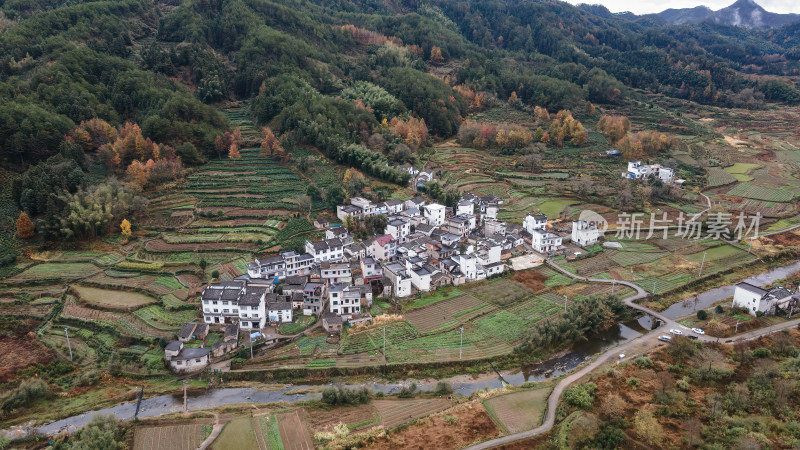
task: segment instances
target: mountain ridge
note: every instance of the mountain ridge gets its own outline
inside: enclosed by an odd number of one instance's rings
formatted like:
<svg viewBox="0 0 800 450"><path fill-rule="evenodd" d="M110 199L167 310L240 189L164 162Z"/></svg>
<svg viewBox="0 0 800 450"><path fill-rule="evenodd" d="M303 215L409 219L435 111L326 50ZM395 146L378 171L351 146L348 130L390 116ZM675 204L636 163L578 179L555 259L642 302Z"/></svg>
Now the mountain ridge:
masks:
<svg viewBox="0 0 800 450"><path fill-rule="evenodd" d="M715 11L704 5L691 8L668 9L650 16L656 16L670 24L692 24L707 21L719 24L744 27L745 28L764 29L776 27L800 21L800 14L782 14L769 12L753 0L737 0L735 3Z"/></svg>

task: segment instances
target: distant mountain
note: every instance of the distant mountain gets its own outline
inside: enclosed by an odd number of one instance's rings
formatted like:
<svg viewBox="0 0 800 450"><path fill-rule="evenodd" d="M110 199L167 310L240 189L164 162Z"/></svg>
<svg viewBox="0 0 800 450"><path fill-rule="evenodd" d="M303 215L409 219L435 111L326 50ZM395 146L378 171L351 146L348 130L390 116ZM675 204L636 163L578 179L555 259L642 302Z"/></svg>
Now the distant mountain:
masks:
<svg viewBox="0 0 800 450"><path fill-rule="evenodd" d="M800 14L781 14L769 12L752 0L739 0L729 6L716 11L704 6L700 6L692 8L674 9L669 9L654 15L668 23L673 24L699 23L704 21L708 21L720 24L745 27L745 28L766 29L800 21Z"/></svg>

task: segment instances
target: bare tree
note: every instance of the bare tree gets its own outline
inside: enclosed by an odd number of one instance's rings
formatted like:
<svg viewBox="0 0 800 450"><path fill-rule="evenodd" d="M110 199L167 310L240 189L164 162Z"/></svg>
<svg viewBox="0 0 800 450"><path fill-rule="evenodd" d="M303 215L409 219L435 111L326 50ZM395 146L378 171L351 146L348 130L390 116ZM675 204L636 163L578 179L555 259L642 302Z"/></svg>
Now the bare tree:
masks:
<svg viewBox="0 0 800 450"><path fill-rule="evenodd" d="M776 411L780 411L786 406L787 402L795 387L796 382L794 380L786 379L781 379L775 382L775 393L774 406Z"/></svg>
<svg viewBox="0 0 800 450"><path fill-rule="evenodd" d="M693 447L699 444L702 434L702 424L697 418L691 417L693 418L688 419L685 426L685 439L688 446Z"/></svg>
<svg viewBox="0 0 800 450"><path fill-rule="evenodd" d="M656 378L659 384L659 390L662 395L665 395L669 391L673 389L675 385L675 380L673 376L669 372L665 371L661 371L656 374Z"/></svg>

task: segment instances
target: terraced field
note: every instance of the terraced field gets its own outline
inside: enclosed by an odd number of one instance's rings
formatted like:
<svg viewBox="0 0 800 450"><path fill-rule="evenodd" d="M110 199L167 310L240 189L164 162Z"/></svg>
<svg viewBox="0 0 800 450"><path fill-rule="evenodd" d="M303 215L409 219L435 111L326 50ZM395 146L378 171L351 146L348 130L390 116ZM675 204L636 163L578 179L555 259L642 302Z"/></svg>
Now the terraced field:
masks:
<svg viewBox="0 0 800 450"><path fill-rule="evenodd" d="M549 387L519 391L489 399L483 402L486 409L490 416L506 434L513 434L534 428L540 425L546 408L546 402L550 392Z"/></svg>
<svg viewBox="0 0 800 450"><path fill-rule="evenodd" d="M415 420L444 410L452 406L452 402L445 399L413 399L409 400L373 400L372 405L379 410L382 421L382 425L388 430Z"/></svg>
<svg viewBox="0 0 800 450"><path fill-rule="evenodd" d="M419 309L405 315L406 318L416 330L423 334L433 333L450 328L467 321L476 316L489 313L496 310L496 306L488 304L470 295L462 295L433 305L422 309Z"/></svg>

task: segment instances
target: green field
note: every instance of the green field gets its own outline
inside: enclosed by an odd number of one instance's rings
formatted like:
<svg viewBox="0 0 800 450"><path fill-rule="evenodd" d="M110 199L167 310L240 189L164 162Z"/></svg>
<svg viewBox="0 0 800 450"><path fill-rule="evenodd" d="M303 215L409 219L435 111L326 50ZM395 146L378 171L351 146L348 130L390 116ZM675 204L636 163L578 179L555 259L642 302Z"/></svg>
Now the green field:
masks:
<svg viewBox="0 0 800 450"><path fill-rule="evenodd" d="M91 304L105 308L116 309L127 309L136 308L157 302L155 298L135 292L97 288L88 286L75 285L73 288L78 294L81 299Z"/></svg>
<svg viewBox="0 0 800 450"><path fill-rule="evenodd" d="M238 417L231 420L227 423L218 437L214 441L211 448L214 450L235 449L252 449L259 448L254 429L251 417Z"/></svg>
<svg viewBox="0 0 800 450"><path fill-rule="evenodd" d="M86 263L44 263L33 266L14 277L20 279L28 279L33 280L38 279L61 278L75 278L88 276L101 270L92 264Z"/></svg>

